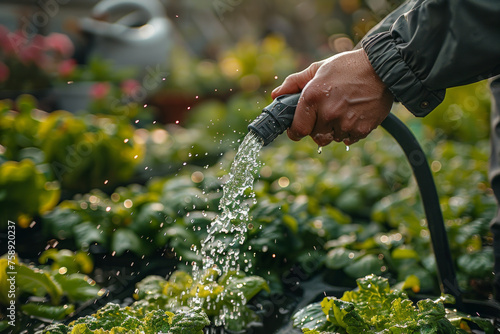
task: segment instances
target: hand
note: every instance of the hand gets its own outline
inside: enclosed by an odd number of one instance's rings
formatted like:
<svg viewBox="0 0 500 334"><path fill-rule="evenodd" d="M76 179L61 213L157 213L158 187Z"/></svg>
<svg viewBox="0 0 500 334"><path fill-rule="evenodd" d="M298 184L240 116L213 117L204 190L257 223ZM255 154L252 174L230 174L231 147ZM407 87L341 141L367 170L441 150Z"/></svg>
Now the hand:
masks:
<svg viewBox="0 0 500 334"><path fill-rule="evenodd" d="M375 72L364 50L360 49L339 54L318 62L311 64L307 69L289 76L285 79L282 85L273 90L272 95L273 99L281 95L302 92L296 110L292 125L287 132L290 139L297 141L309 134L318 145L324 146L333 141L339 142L343 141L346 145L350 145L364 138L386 118L390 111L393 101L393 96Z"/></svg>

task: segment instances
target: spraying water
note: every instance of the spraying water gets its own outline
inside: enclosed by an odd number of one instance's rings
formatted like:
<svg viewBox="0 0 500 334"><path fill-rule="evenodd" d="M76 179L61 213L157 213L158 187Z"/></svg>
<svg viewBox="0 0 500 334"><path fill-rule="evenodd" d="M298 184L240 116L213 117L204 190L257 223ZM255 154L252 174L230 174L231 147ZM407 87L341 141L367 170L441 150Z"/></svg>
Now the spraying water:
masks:
<svg viewBox="0 0 500 334"><path fill-rule="evenodd" d="M195 263L193 269L193 278L196 282L202 277L210 283L215 281L216 277L226 273L242 271L248 272L251 266L249 261L245 268L240 268L239 261L240 247L245 241L249 216L250 204L254 202L255 196L253 190L254 177L258 170L259 164L257 160L259 152L263 145L263 140L251 131L244 139L240 146L232 164L228 180L223 187L223 194L219 204L220 215L213 220L208 230L208 236L202 241L200 252L202 259L202 265L200 269ZM234 305L233 310L225 309L216 321L216 325L223 325L225 316L237 316L239 305ZM203 302L198 293L192 303L199 306ZM220 295L222 299L226 297L224 292ZM242 304L246 302L241 295ZM205 284L208 288L211 284Z"/></svg>
<svg viewBox="0 0 500 334"><path fill-rule="evenodd" d="M249 126L250 131L241 144L232 164L228 180L223 187L223 195L219 204L220 215L211 222L206 239L202 241L200 252L202 259L201 269L195 262L193 266L193 281L198 282L203 281L203 288L209 291L197 291L191 302L191 306L200 306L206 301L210 307L210 301L200 297L208 292L212 294L216 280L221 275L242 270L247 273L251 266L251 262L247 263L245 268L240 268L239 262L240 248L245 240L249 218L250 204L256 200L253 191L254 176L257 172L259 165L257 161L258 155L262 147L268 144L291 125L300 94L282 96L273 101ZM227 298L232 303L224 303L224 308L215 321L215 325L224 325L226 317L234 319L241 315L239 309L247 302L242 294L236 297L227 295L224 289L221 294L217 295L215 302Z"/></svg>

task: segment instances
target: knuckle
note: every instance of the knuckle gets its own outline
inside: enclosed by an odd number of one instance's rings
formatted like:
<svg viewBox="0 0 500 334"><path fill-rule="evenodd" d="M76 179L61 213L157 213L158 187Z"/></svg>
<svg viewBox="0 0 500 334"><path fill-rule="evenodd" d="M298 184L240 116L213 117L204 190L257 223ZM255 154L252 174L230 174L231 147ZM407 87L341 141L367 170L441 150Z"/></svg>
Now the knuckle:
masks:
<svg viewBox="0 0 500 334"><path fill-rule="evenodd" d="M303 102L308 105L313 105L317 99L318 98L318 94L316 90L315 89L307 88L309 89L304 89L301 95Z"/></svg>
<svg viewBox="0 0 500 334"><path fill-rule="evenodd" d="M294 80L295 74L290 74L292 75L289 75L284 79L283 84L286 84L284 85L294 82L295 78Z"/></svg>

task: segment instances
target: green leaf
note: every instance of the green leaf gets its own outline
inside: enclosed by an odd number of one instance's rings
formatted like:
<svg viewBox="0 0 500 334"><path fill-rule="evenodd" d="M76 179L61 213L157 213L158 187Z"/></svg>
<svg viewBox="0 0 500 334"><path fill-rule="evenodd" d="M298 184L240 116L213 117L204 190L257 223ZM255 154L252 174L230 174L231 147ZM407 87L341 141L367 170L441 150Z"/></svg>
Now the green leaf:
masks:
<svg viewBox="0 0 500 334"><path fill-rule="evenodd" d="M444 318L446 313L444 305L441 303L435 303L434 301L427 299L417 301L417 305L419 310L419 319L427 323L437 322L438 320Z"/></svg>
<svg viewBox="0 0 500 334"><path fill-rule="evenodd" d="M72 313L75 310L74 305L70 304L59 306L52 306L34 303L28 303L21 306L22 311L28 315L46 319L58 320L62 320Z"/></svg>
<svg viewBox="0 0 500 334"><path fill-rule="evenodd" d="M113 303L108 303L103 307L98 310L95 314L79 318L69 325L74 325L73 331L77 330L78 325L84 324L88 329L93 330L101 328L105 330L109 330L114 327L122 325L126 319L134 316L133 312L129 312L127 308L122 308L118 305Z"/></svg>
<svg viewBox="0 0 500 334"><path fill-rule="evenodd" d="M247 302L262 290L270 291L266 281L262 277L256 276L249 276L245 277L229 279L229 283L225 287L225 292L231 294L231 293L236 294L242 292Z"/></svg>
<svg viewBox="0 0 500 334"><path fill-rule="evenodd" d="M83 302L98 297L98 292L100 291L100 287L96 285L94 281L89 278L89 277L82 274L75 273L73 274L63 274L65 275L58 274L54 275L54 279L58 282L62 289L69 299L70 301L74 302L79 301Z"/></svg>
<svg viewBox="0 0 500 334"><path fill-rule="evenodd" d="M402 290L411 289L413 292L418 293L420 290L420 279L415 275L409 275L405 280L401 288Z"/></svg>
<svg viewBox="0 0 500 334"><path fill-rule="evenodd" d="M372 254L368 254L360 258L356 261L354 263L350 264L343 269L349 277L357 278L372 274L376 275L381 274L381 268L383 265L383 261L379 259L376 255Z"/></svg>
<svg viewBox="0 0 500 334"><path fill-rule="evenodd" d="M391 309L393 316L392 322L398 324L407 326L409 322L410 323L416 324L417 311L414 306L412 301L407 299L403 300L400 298L398 298L393 301L391 305Z"/></svg>
<svg viewBox="0 0 500 334"><path fill-rule="evenodd" d="M209 325L210 321L204 311L200 308L196 308L185 311L180 311L179 313L175 314L172 320L171 328L169 333L174 334L203 334L203 328Z"/></svg>
<svg viewBox="0 0 500 334"><path fill-rule="evenodd" d="M397 260L402 259L419 259L419 257L418 253L414 250L413 249L400 247L393 250L391 255L393 259Z"/></svg>
<svg viewBox="0 0 500 334"><path fill-rule="evenodd" d="M12 270L7 270L9 263L8 259L6 258L0 258L0 304L5 305L9 305L11 298L9 298L10 281L8 281L9 277L7 275L7 271L11 271Z"/></svg>
<svg viewBox="0 0 500 334"><path fill-rule="evenodd" d="M93 334L94 332L90 330L86 324L81 323L74 326L71 331L70 334Z"/></svg>
<svg viewBox="0 0 500 334"><path fill-rule="evenodd" d="M10 327L11 327L8 322L7 320L4 320L0 321L0 332L2 332Z"/></svg>
<svg viewBox="0 0 500 334"><path fill-rule="evenodd" d="M68 334L70 331L67 326L61 323L55 323L57 324L52 324L48 326L44 329L43 334Z"/></svg>
<svg viewBox="0 0 500 334"><path fill-rule="evenodd" d="M148 250L144 246L140 238L132 231L128 229L123 228L116 230L113 234L111 244L111 250L116 252L117 255L121 255L127 250L132 251L137 254L143 254Z"/></svg>
<svg viewBox="0 0 500 334"><path fill-rule="evenodd" d="M292 317L293 325L294 327L303 329L306 328L313 330L321 328L327 321L326 316L322 309L321 302L316 302L309 305L295 313Z"/></svg>
<svg viewBox="0 0 500 334"><path fill-rule="evenodd" d="M150 275L145 278L136 284L136 292L138 299L142 299L149 295L160 294L162 293L164 287L167 282L163 277L155 275ZM182 289L183 292L187 289ZM174 273L181 272L177 271Z"/></svg>
<svg viewBox="0 0 500 334"><path fill-rule="evenodd" d="M106 236L102 230L97 229L96 225L90 222L84 222L77 225L73 227L73 233L75 237L77 245L82 248L86 248L93 243L98 243L106 245Z"/></svg>
<svg viewBox="0 0 500 334"><path fill-rule="evenodd" d="M16 265L16 284L19 289L37 296L43 295L46 293L50 294L52 305L58 305L63 294L61 287L55 280L42 270L30 268L24 265Z"/></svg>
<svg viewBox="0 0 500 334"><path fill-rule="evenodd" d="M145 323L147 328L145 332L153 334L158 333L169 333L171 326L172 320L173 322L174 313L161 310L154 310L149 312L148 312L144 318L143 323Z"/></svg>
<svg viewBox="0 0 500 334"><path fill-rule="evenodd" d="M294 233L298 233L299 225L299 224L296 218L291 215L285 214L287 215L283 215L282 219L284 224Z"/></svg>
<svg viewBox="0 0 500 334"><path fill-rule="evenodd" d="M325 260L325 264L328 268L333 269L341 269L347 266L352 263L358 258L360 253L357 251L349 250L343 247L338 247L333 249L328 252Z"/></svg>
<svg viewBox="0 0 500 334"><path fill-rule="evenodd" d="M458 268L465 273L473 277L487 277L491 273L491 269L494 265L494 261L493 252L490 250L483 250L478 252L473 253L469 253L459 256L457 260Z"/></svg>
<svg viewBox="0 0 500 334"><path fill-rule="evenodd" d="M64 239L73 237L75 232L74 228L83 221L79 214L75 214L75 211L58 206L54 209L43 216L43 227L48 230L55 236L60 239Z"/></svg>
<svg viewBox="0 0 500 334"><path fill-rule="evenodd" d="M93 268L93 262L91 258L87 253L81 252L75 252L65 249L60 250L52 248L43 252L39 258L39 263L44 264L51 260L53 261L51 266L52 270L57 270L63 267L67 269L67 273L77 273L81 271L84 273L90 273Z"/></svg>

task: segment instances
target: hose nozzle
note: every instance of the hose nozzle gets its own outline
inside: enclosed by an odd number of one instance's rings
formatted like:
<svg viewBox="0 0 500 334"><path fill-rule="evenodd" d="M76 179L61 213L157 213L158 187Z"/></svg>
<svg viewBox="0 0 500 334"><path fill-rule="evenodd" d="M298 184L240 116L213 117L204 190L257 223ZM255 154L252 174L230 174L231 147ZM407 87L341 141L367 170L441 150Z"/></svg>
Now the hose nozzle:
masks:
<svg viewBox="0 0 500 334"><path fill-rule="evenodd" d="M298 94L284 95L278 97L269 105L264 108L262 112L253 122L249 124L248 129L254 133L263 140L264 146L268 145L270 143L279 135L291 126L296 108L300 96L299 92Z"/></svg>

